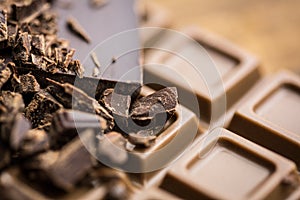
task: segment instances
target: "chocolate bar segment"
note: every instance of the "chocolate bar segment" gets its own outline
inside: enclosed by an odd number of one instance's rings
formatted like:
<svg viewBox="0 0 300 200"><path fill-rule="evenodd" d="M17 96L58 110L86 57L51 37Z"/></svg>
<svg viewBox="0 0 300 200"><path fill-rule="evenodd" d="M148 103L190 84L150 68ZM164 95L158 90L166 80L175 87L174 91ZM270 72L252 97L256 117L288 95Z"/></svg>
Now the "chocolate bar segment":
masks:
<svg viewBox="0 0 300 200"><path fill-rule="evenodd" d="M172 167L163 181L161 187L166 190L177 195L182 198L187 199L203 198L207 199L261 199L274 198L283 199L300 184L297 174L295 164L288 160L270 151L240 137L224 129L220 128L210 133L209 139L205 139L200 142L191 149L190 153L184 156Z"/></svg>
<svg viewBox="0 0 300 200"><path fill-rule="evenodd" d="M191 39L176 32L165 31L160 37L156 38L152 44L146 44L154 49L145 51L145 83L158 83L167 86L173 85L177 87L179 92L182 96L181 103L189 108L194 110L197 105L193 106L192 97L197 98L200 110L200 116L203 121L208 122L212 119L220 118L227 110L225 124L228 125L235 106L241 98L257 81L260 77L258 69L258 63L253 56L225 40L203 30L192 28L193 29L182 29Z"/></svg>
<svg viewBox="0 0 300 200"><path fill-rule="evenodd" d="M287 72L281 72L273 77L268 77L260 84L250 100L242 106L235 114L229 128L236 133L244 137L270 149L292 160L297 164L298 168L300 167L300 139L299 135L300 127L297 119L300 112L300 78Z"/></svg>

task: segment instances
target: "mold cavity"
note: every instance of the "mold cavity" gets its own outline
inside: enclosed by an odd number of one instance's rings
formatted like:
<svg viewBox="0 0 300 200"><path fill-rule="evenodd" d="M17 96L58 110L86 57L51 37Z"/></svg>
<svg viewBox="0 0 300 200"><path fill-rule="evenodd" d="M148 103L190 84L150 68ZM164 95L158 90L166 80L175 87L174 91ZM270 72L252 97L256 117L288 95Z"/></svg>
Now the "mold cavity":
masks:
<svg viewBox="0 0 300 200"><path fill-rule="evenodd" d="M275 124L276 125L281 127L294 133L300 134L300 125L299 121L300 109L300 88L290 84L284 84L278 88L273 91L268 95L261 101L255 107L254 111L265 119Z"/></svg>

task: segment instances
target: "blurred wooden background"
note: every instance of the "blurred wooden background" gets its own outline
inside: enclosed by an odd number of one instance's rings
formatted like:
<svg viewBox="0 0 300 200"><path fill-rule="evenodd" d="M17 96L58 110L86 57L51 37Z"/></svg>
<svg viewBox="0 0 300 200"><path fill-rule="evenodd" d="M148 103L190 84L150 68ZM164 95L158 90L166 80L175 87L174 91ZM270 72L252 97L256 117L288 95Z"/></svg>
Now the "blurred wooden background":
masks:
<svg viewBox="0 0 300 200"><path fill-rule="evenodd" d="M172 17L172 21L175 28L178 28L189 25L195 25L200 26L210 31L217 33L252 53L262 60L262 71L266 73L271 73L283 68L300 73L300 0L255 0L251 1L247 0L225 0L221 1L215 0L148 0L157 4L169 11Z"/></svg>

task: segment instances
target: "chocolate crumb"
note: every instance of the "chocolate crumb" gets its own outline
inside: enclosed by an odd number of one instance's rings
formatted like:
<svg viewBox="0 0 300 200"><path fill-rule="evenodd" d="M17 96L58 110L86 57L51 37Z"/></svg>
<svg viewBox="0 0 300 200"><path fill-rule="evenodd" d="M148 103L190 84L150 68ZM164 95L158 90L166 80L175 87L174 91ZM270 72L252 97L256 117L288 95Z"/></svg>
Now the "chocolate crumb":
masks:
<svg viewBox="0 0 300 200"><path fill-rule="evenodd" d="M93 52L90 54L93 62L97 68L100 68L101 66L97 56L95 52Z"/></svg>

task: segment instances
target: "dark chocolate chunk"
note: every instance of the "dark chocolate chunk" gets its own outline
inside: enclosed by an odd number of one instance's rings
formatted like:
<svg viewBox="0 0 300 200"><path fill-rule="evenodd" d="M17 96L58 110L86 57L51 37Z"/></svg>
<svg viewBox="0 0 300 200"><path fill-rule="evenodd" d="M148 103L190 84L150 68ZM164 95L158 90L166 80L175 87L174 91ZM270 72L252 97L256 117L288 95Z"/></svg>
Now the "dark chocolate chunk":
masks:
<svg viewBox="0 0 300 200"><path fill-rule="evenodd" d="M91 169L93 165L90 153L88 151L84 145L81 140L90 140L95 136L93 130L87 130L81 133L81 138L76 138L72 141L63 147L61 151L57 152L48 151L47 153L41 154L39 155L26 165L26 170L40 170L48 179L52 181L54 185L64 190L69 191L74 188L75 184L79 182Z"/></svg>
<svg viewBox="0 0 300 200"><path fill-rule="evenodd" d="M31 93L35 93L40 91L40 86L38 82L36 80L34 76L30 74L25 74L27 75L22 75L18 78L14 78L13 81L12 85L16 91L22 94Z"/></svg>
<svg viewBox="0 0 300 200"><path fill-rule="evenodd" d="M31 42L32 48L31 50L33 54L38 55L45 55L45 40L44 35L32 35L32 39Z"/></svg>
<svg viewBox="0 0 300 200"><path fill-rule="evenodd" d="M72 139L78 135L78 133L83 131L86 129L92 129L96 132L94 133L102 135L111 128L105 119L97 115L92 114L79 111L69 110L60 110L54 115L51 127L50 126L49 134L51 145L52 147L56 148L60 147L65 144L72 140Z"/></svg>
<svg viewBox="0 0 300 200"><path fill-rule="evenodd" d="M10 47L14 48L15 46L16 40L15 42L16 38L18 29L18 26L13 24L9 24L11 25L8 25L8 34L7 43L8 47Z"/></svg>
<svg viewBox="0 0 300 200"><path fill-rule="evenodd" d="M5 10L1 10L0 8L0 42L1 42L7 39L8 35L7 20L7 14Z"/></svg>
<svg viewBox="0 0 300 200"><path fill-rule="evenodd" d="M52 11L45 11L37 18L33 20L29 23L31 33L36 35L43 34L47 36L52 36L56 34L57 32L57 15Z"/></svg>
<svg viewBox="0 0 300 200"><path fill-rule="evenodd" d="M107 109L108 110L112 113L118 115L126 117L130 116L129 115L129 111L131 103L131 97L128 95L124 95L118 94L114 92L114 89L110 88L104 91L102 96L100 102L102 102Z"/></svg>
<svg viewBox="0 0 300 200"><path fill-rule="evenodd" d="M60 48L56 48L54 49L55 55L55 60L60 68L65 72L69 71L68 69L69 65L72 60L73 54L74 56L75 51L74 49Z"/></svg>
<svg viewBox="0 0 300 200"><path fill-rule="evenodd" d="M16 43L16 47L14 49L14 60L18 63L25 63L29 60L31 48L31 35L27 32L23 32L19 34L18 33L18 38L19 37Z"/></svg>
<svg viewBox="0 0 300 200"><path fill-rule="evenodd" d="M0 89L1 89L3 85L7 82L11 75L11 71L9 67L2 62L0 62Z"/></svg>
<svg viewBox="0 0 300 200"><path fill-rule="evenodd" d="M47 88L47 90L60 102L67 108L71 108L77 110L94 113L98 114L107 120L111 123L113 123L113 118L106 109L99 104L96 100L88 96L86 93L72 85L68 83L66 83L62 84L57 82L50 79L46 79L53 85Z"/></svg>
<svg viewBox="0 0 300 200"><path fill-rule="evenodd" d="M83 77L84 69L79 60L72 60L69 64L69 69L70 71L75 72L76 75L81 78Z"/></svg>
<svg viewBox="0 0 300 200"><path fill-rule="evenodd" d="M92 42L91 41L90 36L88 34L75 18L71 17L70 16L67 20L67 25L69 29L70 30L75 34L81 38L88 43Z"/></svg>
<svg viewBox="0 0 300 200"><path fill-rule="evenodd" d="M30 1L18 1L13 4L11 8L12 8L11 14L12 18L12 20L16 21L20 23L26 22L30 22L31 20L35 18L43 12L49 8L49 6L46 1L47 0L32 0Z"/></svg>
<svg viewBox="0 0 300 200"><path fill-rule="evenodd" d="M139 99L133 103L131 113L132 118L134 118L140 120L146 120L154 118L150 115L151 110L154 114L159 114L156 112L164 112L170 115L173 115L178 102L178 98L177 89L174 87L169 87L158 91L150 95ZM163 106L164 110L156 110L156 104L159 104Z"/></svg>
<svg viewBox="0 0 300 200"><path fill-rule="evenodd" d="M33 99L30 103L25 109L25 116L31 121L33 129L34 128L39 128L48 127L52 121L53 113L62 108L64 107L58 102L47 92L43 90L35 94Z"/></svg>

